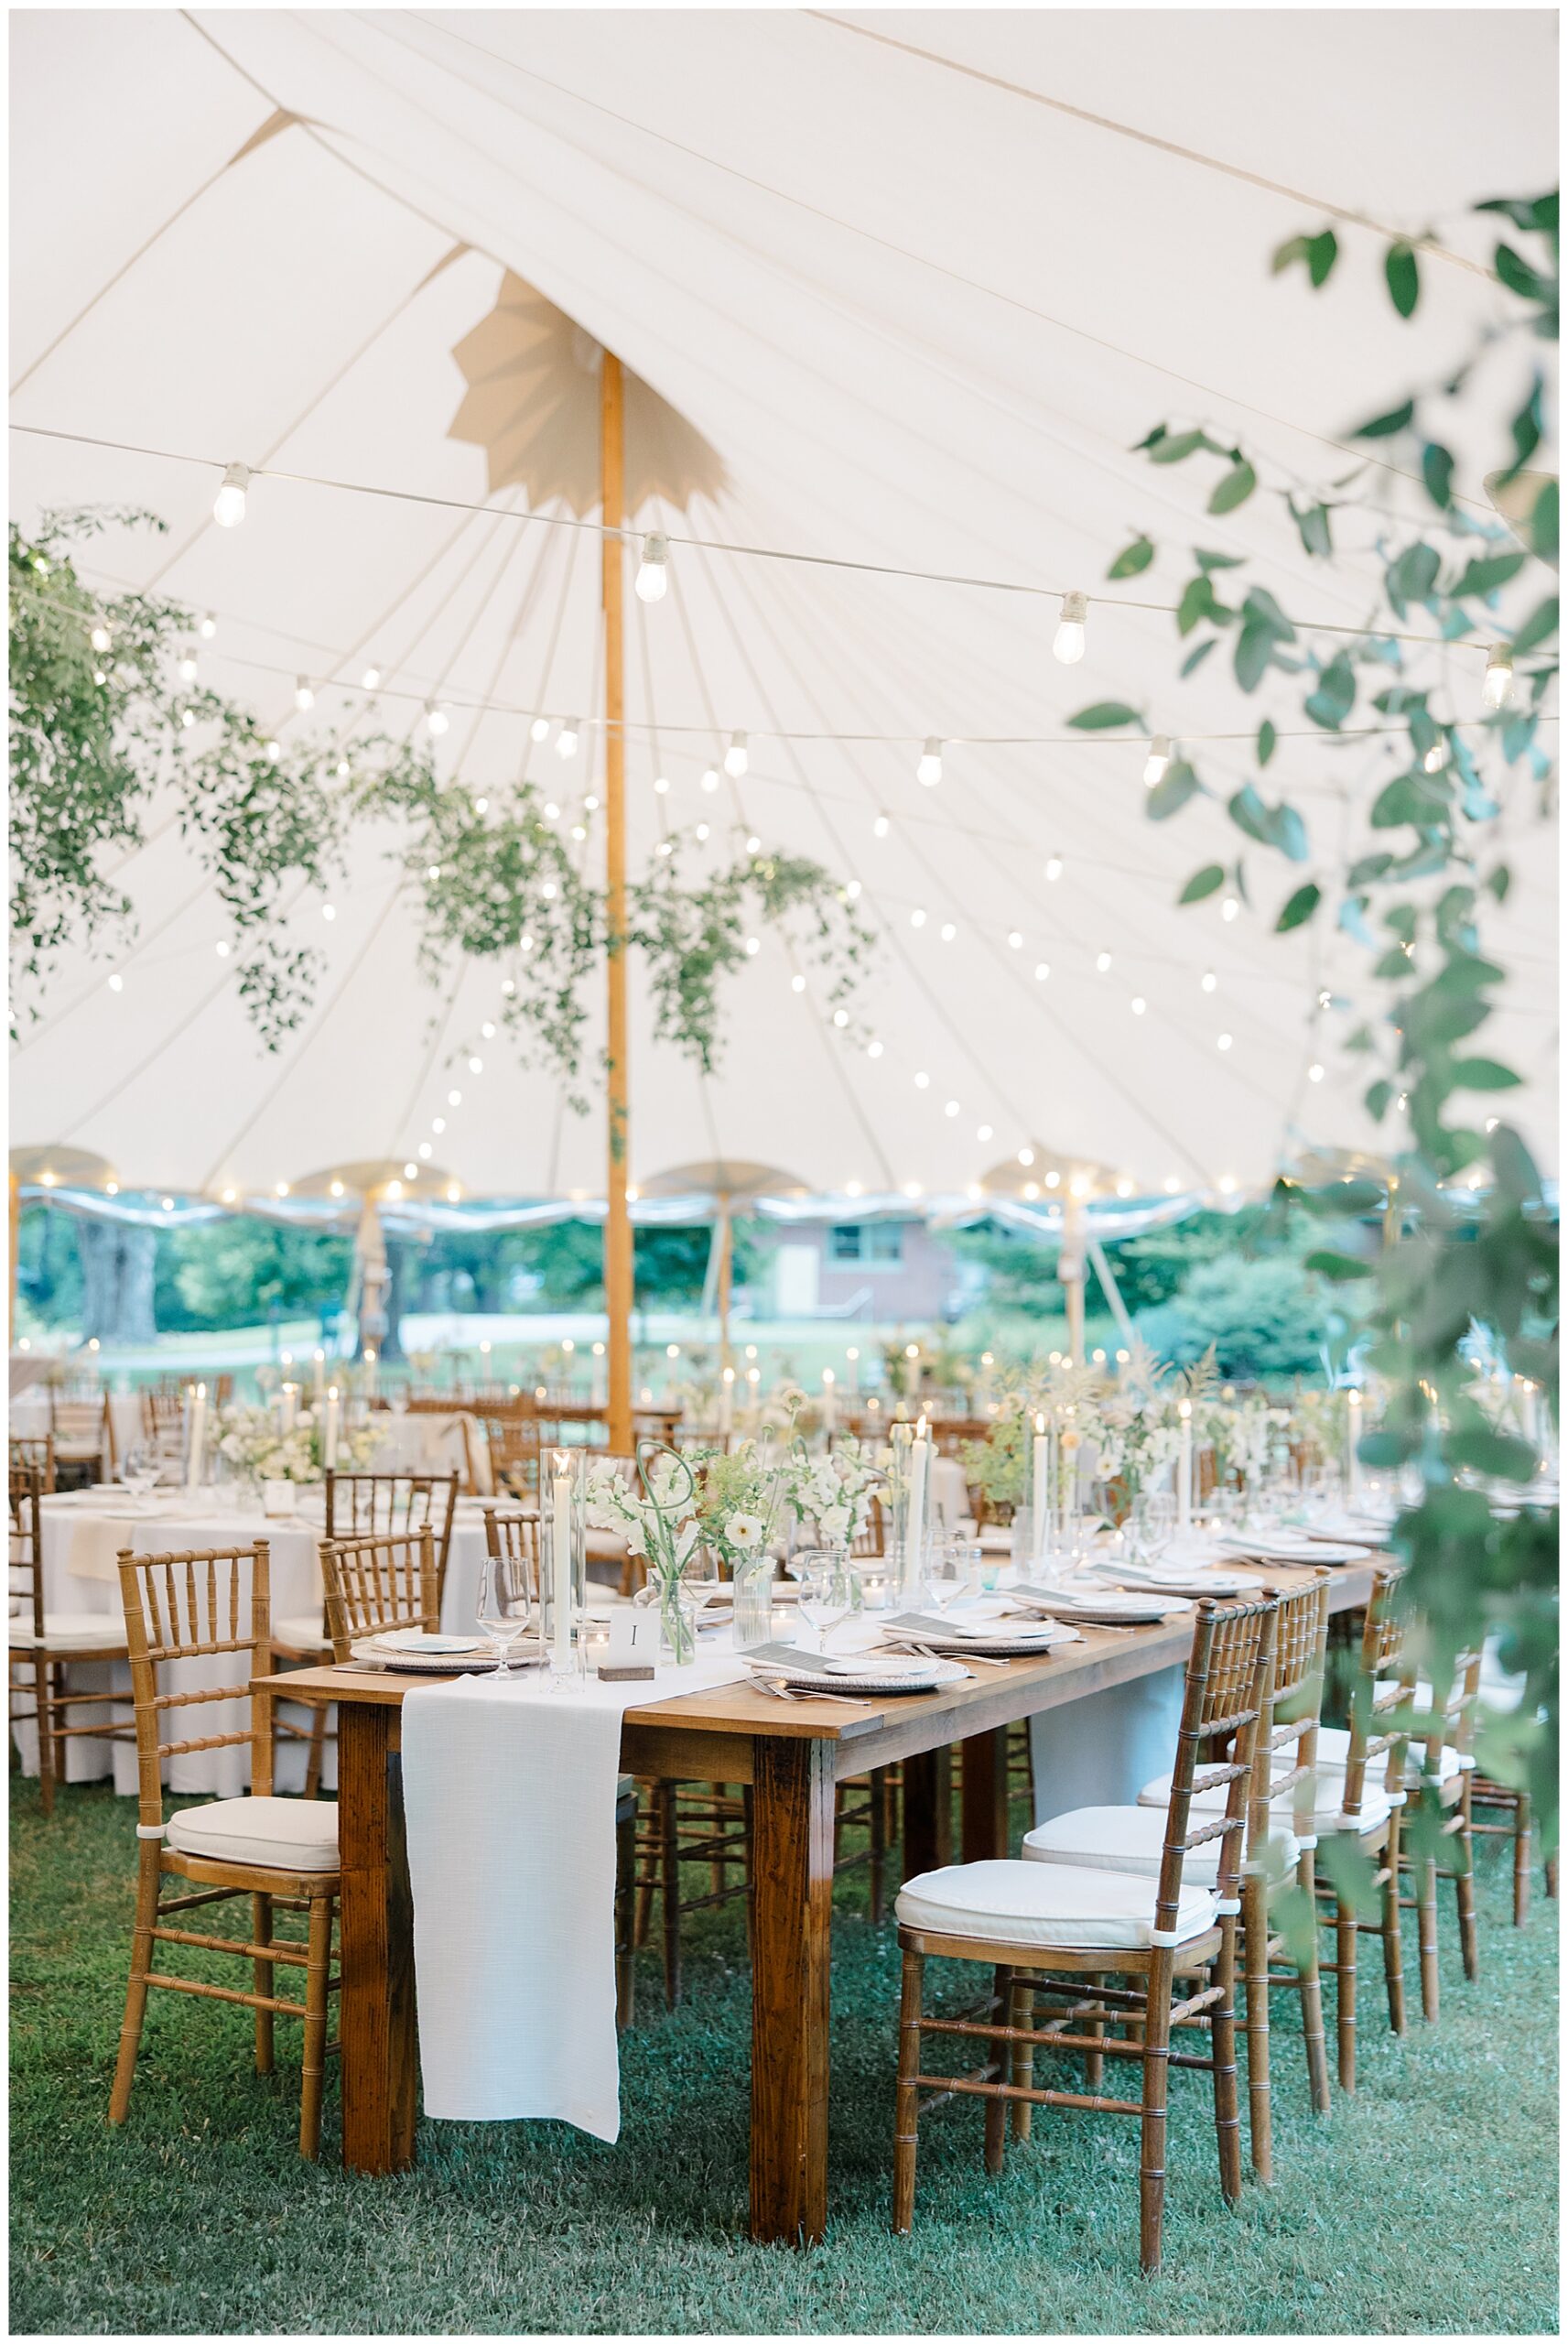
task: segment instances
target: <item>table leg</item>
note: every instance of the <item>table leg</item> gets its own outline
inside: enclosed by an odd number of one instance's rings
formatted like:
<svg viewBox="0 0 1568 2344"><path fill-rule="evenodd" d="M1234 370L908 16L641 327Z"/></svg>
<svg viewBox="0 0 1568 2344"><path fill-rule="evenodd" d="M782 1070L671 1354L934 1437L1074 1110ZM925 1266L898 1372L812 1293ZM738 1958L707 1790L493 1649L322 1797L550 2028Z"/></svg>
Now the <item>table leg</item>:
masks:
<svg viewBox="0 0 1568 2344"><path fill-rule="evenodd" d="M950 1750L946 1746L923 1752L906 1759L903 1765L903 1877L907 1880L952 1862Z"/></svg>
<svg viewBox="0 0 1568 2344"><path fill-rule="evenodd" d="M751 2160L751 2233L761 2242L806 2243L820 2241L826 2230L830 1931L835 1792L833 1744L814 1739L758 1736L753 1744L752 1968L753 1987Z"/></svg>
<svg viewBox="0 0 1568 2344"><path fill-rule="evenodd" d="M414 2162L416 2055L412 1913L405 1841L399 1760L389 1745L395 1711L388 1706L346 1701L339 1709L339 1792L341 1887L341 2025L343 2162L348 2169L380 2174L406 2170Z"/></svg>
<svg viewBox="0 0 1568 2344"><path fill-rule="evenodd" d="M966 1737L963 1742L960 1811L962 1860L968 1862L1008 1855L1007 1728L1000 1728Z"/></svg>

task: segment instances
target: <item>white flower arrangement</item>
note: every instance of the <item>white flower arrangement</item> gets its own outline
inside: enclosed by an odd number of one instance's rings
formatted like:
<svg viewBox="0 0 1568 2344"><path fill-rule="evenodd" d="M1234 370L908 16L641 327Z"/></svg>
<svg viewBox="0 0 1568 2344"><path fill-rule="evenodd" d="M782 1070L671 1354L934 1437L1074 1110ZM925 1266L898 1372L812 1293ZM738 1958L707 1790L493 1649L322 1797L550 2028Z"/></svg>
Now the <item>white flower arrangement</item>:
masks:
<svg viewBox="0 0 1568 2344"><path fill-rule="evenodd" d="M882 1477L856 1440L845 1438L827 1455L814 1457L798 1442L784 1468L785 1488L798 1516L815 1521L821 1542L829 1546L851 1545L866 1527L872 1495Z"/></svg>
<svg viewBox="0 0 1568 2344"><path fill-rule="evenodd" d="M254 1481L286 1481L311 1484L324 1476L322 1427L311 1410L301 1410L289 1432L283 1432L275 1409L233 1403L221 1413L218 1453L238 1474ZM340 1422L335 1466L341 1470L360 1470L370 1462L384 1437L382 1429L373 1422L353 1425Z"/></svg>

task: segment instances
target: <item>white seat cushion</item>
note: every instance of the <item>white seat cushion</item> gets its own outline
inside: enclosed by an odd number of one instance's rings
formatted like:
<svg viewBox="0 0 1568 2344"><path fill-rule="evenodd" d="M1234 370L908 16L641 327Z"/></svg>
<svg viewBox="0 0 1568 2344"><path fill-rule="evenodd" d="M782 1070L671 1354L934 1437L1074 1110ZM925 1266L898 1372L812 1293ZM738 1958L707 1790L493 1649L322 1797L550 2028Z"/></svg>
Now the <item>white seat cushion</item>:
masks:
<svg viewBox="0 0 1568 2344"><path fill-rule="evenodd" d="M1318 1836L1353 1829L1365 1833L1385 1822L1393 1809L1382 1785L1380 1768L1364 1783L1360 1813L1353 1823L1343 1815L1345 1779L1343 1771L1330 1767L1317 1773L1311 1826ZM1144 1785L1137 1799L1140 1807L1164 1811L1170 1804L1171 1779L1168 1774ZM1208 1818L1226 1812L1227 1785L1195 1793L1190 1812ZM1290 1826L1295 1811L1296 1787L1279 1794L1271 1803L1271 1813L1277 1825Z"/></svg>
<svg viewBox="0 0 1568 2344"><path fill-rule="evenodd" d="M170 1818L166 1836L168 1847L189 1854L275 1870L319 1872L338 1868L338 1810L335 1803L307 1799L258 1796L217 1801L182 1811Z"/></svg>
<svg viewBox="0 0 1568 2344"><path fill-rule="evenodd" d="M275 1643L302 1648L314 1648L330 1652L330 1639L324 1633L322 1614L319 1612L285 1618L274 1622L272 1633Z"/></svg>
<svg viewBox="0 0 1568 2344"><path fill-rule="evenodd" d="M1028 1832L1022 1844L1024 1860L1108 1870L1152 1879L1158 1876L1163 1851L1166 1824L1165 1815L1152 1807L1121 1806L1080 1808L1057 1817ZM1216 1838L1188 1851L1183 1866L1184 1883L1212 1890L1217 1882L1222 1839ZM1296 1862L1300 1850L1289 1830L1271 1829L1266 1850L1265 1875L1271 1880L1281 1880Z"/></svg>
<svg viewBox="0 0 1568 2344"><path fill-rule="evenodd" d="M125 1643L123 1621L114 1614L45 1612L44 1644L62 1649L76 1647L124 1654ZM9 1622L9 1642L13 1647L31 1649L37 1641L30 1622L13 1617Z"/></svg>
<svg viewBox="0 0 1568 2344"><path fill-rule="evenodd" d="M1319 1732L1317 1763L1320 1774L1336 1774L1342 1777L1348 1763L1349 1734L1347 1728L1322 1728ZM1433 1779L1442 1785L1461 1772L1473 1770L1474 1761L1468 1754L1462 1757L1451 1745L1443 1745L1439 1771ZM1405 1763L1408 1778L1426 1771L1426 1744L1413 1740L1406 1747ZM1378 1753L1368 1771L1380 1778L1387 1763L1385 1754Z"/></svg>
<svg viewBox="0 0 1568 2344"><path fill-rule="evenodd" d="M913 1928L1020 1948L1147 1948L1153 1943L1154 1884L1149 1878L1094 1867L1008 1860L989 1860L947 1867L915 1877L901 1890L896 1905L898 1921ZM1197 1938L1217 1924L1217 1899L1206 1890L1183 1887L1175 1932L1181 1942Z"/></svg>

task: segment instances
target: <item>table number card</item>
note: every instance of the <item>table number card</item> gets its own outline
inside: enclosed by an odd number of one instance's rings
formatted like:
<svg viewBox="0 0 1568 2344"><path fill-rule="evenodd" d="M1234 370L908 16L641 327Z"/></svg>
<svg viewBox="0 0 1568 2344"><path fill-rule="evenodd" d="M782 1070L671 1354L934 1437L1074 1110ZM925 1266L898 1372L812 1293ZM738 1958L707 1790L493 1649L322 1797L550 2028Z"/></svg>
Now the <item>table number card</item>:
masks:
<svg viewBox="0 0 1568 2344"><path fill-rule="evenodd" d="M611 1612L607 1655L597 1669L600 1679L622 1681L654 1677L659 1651L660 1627L656 1609L620 1605Z"/></svg>

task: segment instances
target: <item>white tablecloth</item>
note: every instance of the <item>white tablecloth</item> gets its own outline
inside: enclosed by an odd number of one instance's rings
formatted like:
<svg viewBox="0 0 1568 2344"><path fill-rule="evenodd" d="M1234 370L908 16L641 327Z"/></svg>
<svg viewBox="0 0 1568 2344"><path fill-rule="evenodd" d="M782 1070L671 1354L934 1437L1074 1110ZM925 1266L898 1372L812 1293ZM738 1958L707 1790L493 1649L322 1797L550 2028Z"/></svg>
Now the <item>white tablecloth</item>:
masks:
<svg viewBox="0 0 1568 2344"><path fill-rule="evenodd" d="M116 1557L123 1546L139 1555L239 1546L265 1537L269 1546L272 1622L321 1614L322 1592L318 1550L321 1522L302 1514L278 1519L241 1509L220 1492L197 1499L135 1501L96 1491L88 1495L45 1498L42 1506L45 1611L103 1614L118 1627L123 1618ZM442 1607L442 1625L456 1632L472 1629L485 1539L481 1514L464 1509L454 1523ZM249 1784L248 1753L238 1748L189 1754L168 1762L169 1789L216 1796L238 1796ZM84 1735L66 1743L66 1779L84 1782L112 1774L117 1792L131 1796L136 1788L134 1748ZM113 1691L129 1700L129 1667L72 1665L68 1674L71 1689ZM173 1665L170 1686L212 1686L230 1681L234 1664L232 1655ZM282 1793L303 1787L305 1751L293 1738L279 1738L276 1787ZM203 1709L203 1734L239 1731L247 1720L242 1704L221 1703ZM36 1732L29 1723L14 1729L25 1773L37 1771ZM305 1708L287 1704L283 1713L294 1723L309 1723ZM71 1712L73 1724L95 1721L86 1709ZM328 1744L328 1781L335 1779L332 1745Z"/></svg>
<svg viewBox="0 0 1568 2344"><path fill-rule="evenodd" d="M614 1964L615 1814L622 1716L626 1708L741 1678L745 1666L731 1652L704 1656L684 1669L660 1669L654 1682L552 1687L538 1668L502 1680L487 1676L411 1689L403 1706L402 1771L412 1893L424 2113L438 2120L562 2119L608 2142L620 2132Z"/></svg>
<svg viewBox="0 0 1568 2344"><path fill-rule="evenodd" d="M1142 1785L1174 1764L1183 1701L1184 1666L1178 1665L1032 1716L1030 1725L1035 1824L1042 1824L1082 1806L1135 1805Z"/></svg>
<svg viewBox="0 0 1568 2344"><path fill-rule="evenodd" d="M51 1430L50 1401L47 1390L28 1389L12 1397L8 1408L9 1433L17 1438L41 1438ZM110 1394L110 1413L117 1458L123 1459L128 1448L143 1443L145 1437L139 1393Z"/></svg>

